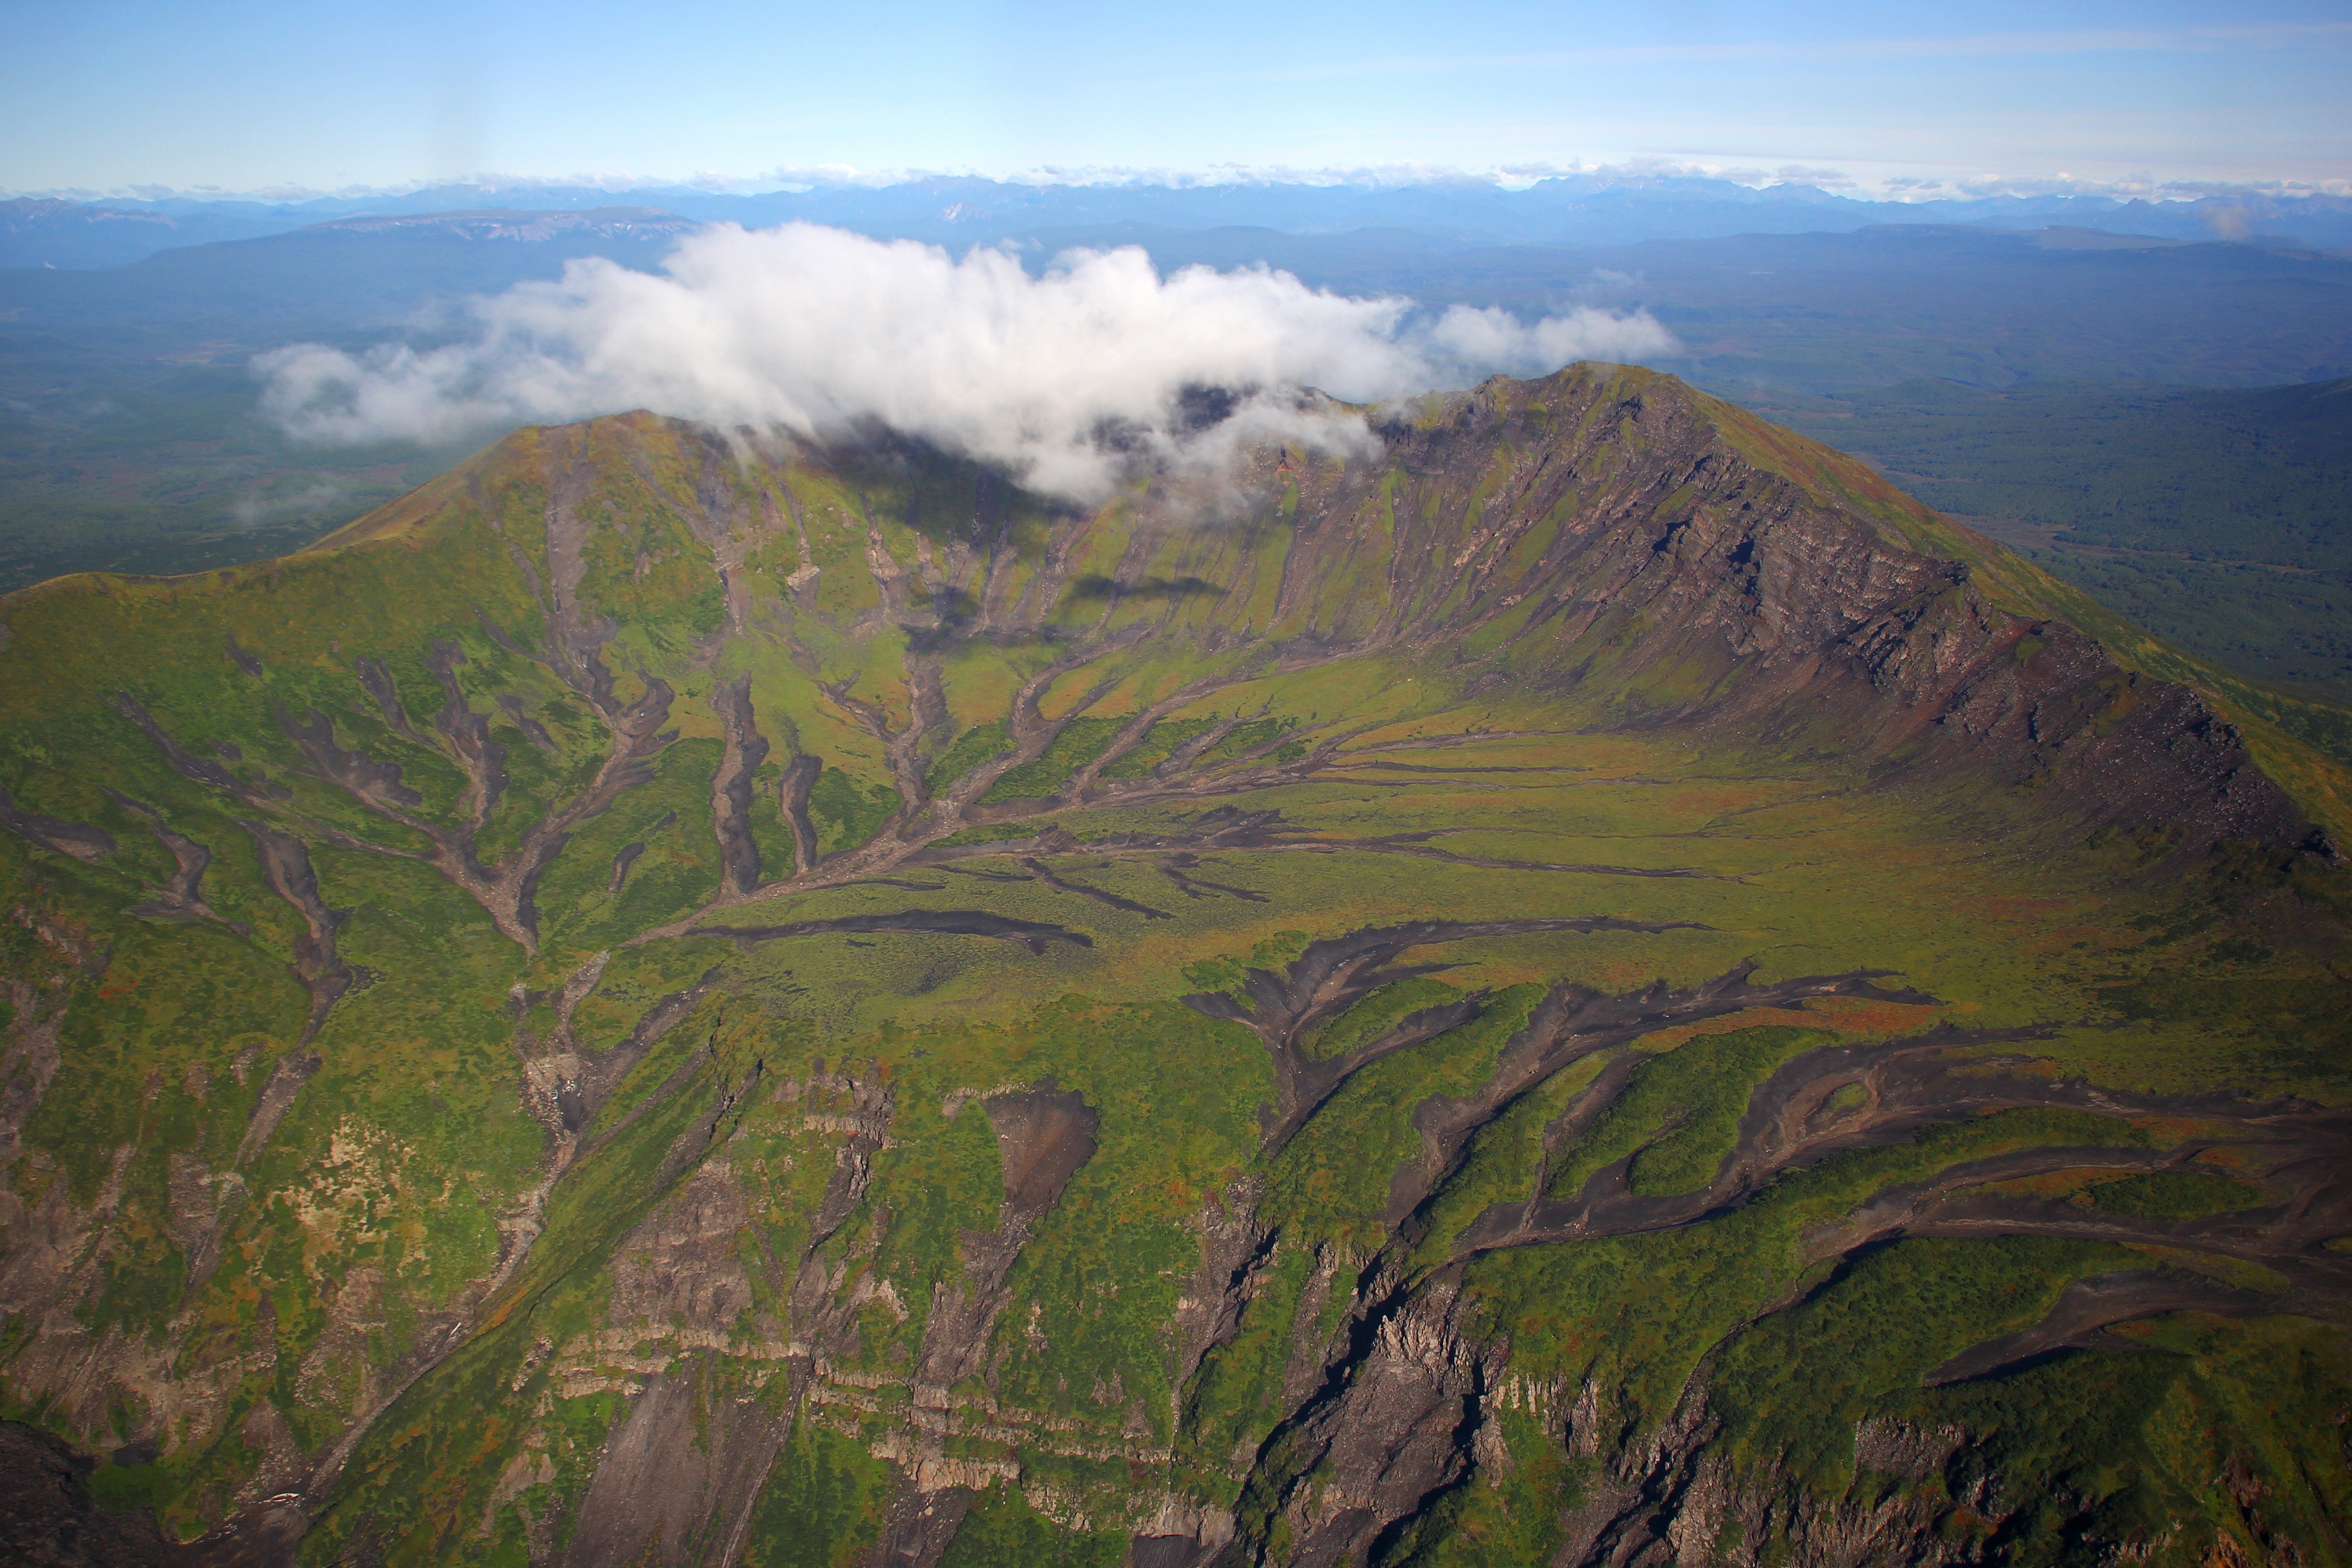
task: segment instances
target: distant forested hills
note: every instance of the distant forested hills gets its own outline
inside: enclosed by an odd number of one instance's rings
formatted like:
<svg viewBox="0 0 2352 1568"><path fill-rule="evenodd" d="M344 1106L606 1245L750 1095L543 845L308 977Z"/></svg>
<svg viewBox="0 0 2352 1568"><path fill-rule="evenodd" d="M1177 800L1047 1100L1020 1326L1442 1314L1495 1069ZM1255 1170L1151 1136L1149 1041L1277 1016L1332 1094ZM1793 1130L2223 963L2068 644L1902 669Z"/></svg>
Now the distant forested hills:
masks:
<svg viewBox="0 0 2352 1568"><path fill-rule="evenodd" d="M1066 203L1024 211L1052 222L1004 238L1034 268L1070 248L1140 245L1160 268L1269 266L1339 292L1505 307L1527 317L1585 307L1650 310L1683 345L1657 365L1876 462L1931 505L1976 521L2163 637L2252 678L2352 698L2352 555L2346 551L2345 377L2352 377L2352 258L2287 244L2203 242L2057 226L2028 232L1919 223L1838 233L1760 233L1570 247L1466 241L1402 226L1305 234L1247 225L1066 221L1085 213ZM292 445L257 416L252 356L289 341L427 342L463 327L462 301L597 255L649 270L701 214L604 208L350 216L293 233L178 247L106 269L0 271L0 593L74 570L175 573L223 566L291 551L446 468L474 447L324 448ZM871 211L830 215L880 234L912 221L880 198ZM1223 216L1261 216L1237 202Z"/></svg>
<svg viewBox="0 0 2352 1568"><path fill-rule="evenodd" d="M170 248L293 230L352 216L430 216L501 208L557 214L631 205L660 207L694 222L734 222L751 228L800 220L953 246L992 245L1056 227L1134 224L1195 231L1243 226L1297 235L1341 236L1379 229L1439 244L1588 246L1759 234L1842 233L1880 224L1966 224L2023 231L2051 226L2177 240L2263 237L2322 249L2352 242L2352 197L2315 192L2292 195L2244 187L2205 187L2192 199L2127 198L2093 193L1968 195L1895 200L1788 179L1759 187L1686 172L1602 168L1510 185L1487 178L1441 175L1414 181L1243 178L1214 184L1140 180L1033 184L967 175L919 176L880 183L835 179L755 193L674 184L631 188L482 178L403 192L352 192L291 200L158 195L143 198L0 200L0 268L102 268Z"/></svg>
<svg viewBox="0 0 2352 1568"><path fill-rule="evenodd" d="M2352 379L2243 391L2108 382L2027 381L1999 390L1930 380L1822 397L1751 397L1751 405L1822 440L1864 457L1928 505L1978 525L2173 643L2253 677L2352 698Z"/></svg>

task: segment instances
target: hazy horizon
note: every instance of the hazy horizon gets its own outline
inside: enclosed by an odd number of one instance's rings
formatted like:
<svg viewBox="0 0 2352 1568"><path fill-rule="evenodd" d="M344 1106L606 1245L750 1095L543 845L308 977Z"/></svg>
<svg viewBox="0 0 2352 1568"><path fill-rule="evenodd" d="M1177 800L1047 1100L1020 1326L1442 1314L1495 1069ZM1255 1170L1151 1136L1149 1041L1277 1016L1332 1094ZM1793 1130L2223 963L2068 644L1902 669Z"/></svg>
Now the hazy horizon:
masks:
<svg viewBox="0 0 2352 1568"><path fill-rule="evenodd" d="M2316 0L2270 0L2216 19L2210 7L2090 0L1974 6L1965 17L1903 27L1845 0L1755 12L1704 4L1623 12L1487 0L1433 36L1425 12L1398 5L1192 10L1181 19L1041 6L961 9L917 0L853 15L721 4L649 26L618 6L511 5L486 15L435 3L381 12L265 4L226 16L120 0L19 17L0 91L0 188L17 192L265 191L410 187L501 170L505 180L755 181L793 174L961 171L1013 178L1110 172L1215 179L1220 172L1538 171L1659 163L1877 193L1966 192L1979 181L2079 189L2215 183L2352 190L2352 110L2342 89L2352 21Z"/></svg>
<svg viewBox="0 0 2352 1568"><path fill-rule="evenodd" d="M1555 182L1621 191L1691 183L1736 186L1755 194L1811 194L1826 201L1909 205L2080 197L2124 202L2189 203L2214 196L2352 197L2352 177L2310 180L2284 177L2211 180L1983 173L1938 180L1890 174L1868 184L1842 168L1791 164L1773 169L1657 160L1606 163L1466 167L1406 164L1359 167L1045 167L1005 170L914 167L867 170L847 167L780 168L755 174L520 173L491 170L331 186L288 184L248 187L131 182L108 186L0 187L0 200L65 200L81 203L236 202L291 205L310 202L404 197L436 192L474 191L489 197L596 192L618 197L671 192L715 197L888 190L910 185L977 183L1026 190L1318 190L1396 191L1461 187L1513 195Z"/></svg>

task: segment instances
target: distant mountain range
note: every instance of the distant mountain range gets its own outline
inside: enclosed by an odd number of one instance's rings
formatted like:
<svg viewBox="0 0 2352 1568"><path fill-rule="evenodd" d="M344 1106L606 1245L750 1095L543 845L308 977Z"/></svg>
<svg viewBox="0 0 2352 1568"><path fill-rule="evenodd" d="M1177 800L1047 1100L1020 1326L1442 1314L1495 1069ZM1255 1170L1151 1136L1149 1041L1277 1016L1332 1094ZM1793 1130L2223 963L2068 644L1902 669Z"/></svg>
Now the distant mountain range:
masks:
<svg viewBox="0 0 2352 1568"><path fill-rule="evenodd" d="M1463 244L1398 227L1306 233L1241 224L1191 228L1159 223L1104 222L1035 227L993 239L1036 270L1067 250L1142 247L1160 268L1270 267L1344 295L1407 297L1425 307L1498 306L1528 317L1586 307L1649 310L1683 338L1688 353L1658 364L1738 396L1766 389L1819 392L1933 376L1996 386L2024 377L2129 376L2188 384L2251 386L2352 375L2352 256L2294 244L2179 240L2060 225L2028 230L1927 223L1879 224L1849 232L1759 233L1603 245ZM700 220L657 207L608 206L575 211L511 208L338 218L288 233L179 247L110 268L0 270L0 324L43 333L129 327L254 351L288 338L443 331L437 308L560 273L569 261L593 256L651 271Z"/></svg>
<svg viewBox="0 0 2352 1568"><path fill-rule="evenodd" d="M1807 430L1955 483L1997 478L1982 441L1962 441L1928 464L1909 447L1949 412L1899 398L1854 430L1855 405L1822 400L1928 379L1986 390L2096 377L2221 389L2352 377L2352 258L2302 246L2135 236L2072 223L2011 231L1962 224L1880 224L1847 233L1769 233L1576 247L1460 242L1399 226L1306 234L1238 223L1206 228L1134 221L1041 226L1004 240L1034 268L1067 248L1140 245L1160 268L1269 266L1345 294L1507 308L1527 317L1591 306L1648 310L1683 345L1654 363L1720 394L1763 406ZM293 232L178 246L111 268L0 270L0 592L77 569L181 573L294 549L460 459L467 449L297 447L256 416L251 356L290 341L429 342L465 326L462 300L559 273L588 256L653 270L699 217L643 206L517 207L333 216ZM2337 687L2352 646L2333 632L2339 540L2326 540L2326 564L2300 558L2210 567L2140 554L2096 559L2039 535L2015 540L2076 581L2095 565L2098 590L2168 637L2258 677ZM2226 469L2259 492L2306 489L2310 472L2266 447ZM1979 486L1931 499L1956 510L2068 523L2044 508L1978 497ZM2205 461L2195 422L2149 438L2192 465ZM2178 519L2217 548L2236 525L2201 505ZM1844 217L1856 204L1823 198L1811 207ZM2263 612L2216 618L2256 593ZM2000 450L2030 455L2031 439L2011 432ZM862 196L906 200L898 186Z"/></svg>
<svg viewBox="0 0 2352 1568"><path fill-rule="evenodd" d="M2058 227L2187 240L2253 239L2324 248L2352 244L2352 198L2225 189L2190 200L2156 201L2087 195L2014 195L1889 202L1787 183L1758 189L1726 179L1607 172L1548 178L1519 190L1473 178L1404 184L1265 183L1216 185L1018 184L968 176L929 176L887 184L838 184L745 195L670 185L616 192L588 186L461 183L391 195L322 197L286 203L183 196L84 201L26 197L0 202L0 268L88 268L119 265L166 248L289 231L355 216L410 216L496 209L552 213L649 205L688 220L766 226L796 219L945 244L985 244L1057 228L1139 224L1182 229L1265 227L1308 235L1386 230L1424 245L1606 245L1762 233L1846 232L1885 223L1958 223L2011 229Z"/></svg>
<svg viewBox="0 0 2352 1568"><path fill-rule="evenodd" d="M0 248L48 244L52 264L0 270L0 592L71 571L192 572L294 549L459 460L469 447L299 447L256 416L251 357L289 342L431 343L467 326L464 304L594 256L648 271L702 223L810 218L876 234L1007 247L1035 270L1068 249L1141 246L1160 268L1272 267L1344 294L1506 308L1526 318L1591 306L1650 311L1682 344L1652 363L1880 459L1933 504L1966 513L2178 644L2255 677L2341 697L2352 668L2338 606L2348 570L2341 531L2321 530L2287 555L2243 533L2252 496L2302 496L2321 506L2341 459L2282 448L2148 393L2103 393L2086 381L2242 390L2352 377L2352 203L2238 194L2167 204L2079 196L1892 203L1704 179L1581 177L1514 192L1467 180L1406 186L1045 186L944 179L742 196L677 188L632 193L461 185L376 199L388 210L352 212L349 197L287 205L174 199L136 205L0 202ZM2160 452L2205 478L2179 495L2090 498L2008 480L2047 465L2039 444L2061 434L2106 440L2109 416L2130 425L2132 451ZM2084 529L2118 509L2171 530L2162 542ZM2047 391L2011 405L2000 391L2032 384Z"/></svg>

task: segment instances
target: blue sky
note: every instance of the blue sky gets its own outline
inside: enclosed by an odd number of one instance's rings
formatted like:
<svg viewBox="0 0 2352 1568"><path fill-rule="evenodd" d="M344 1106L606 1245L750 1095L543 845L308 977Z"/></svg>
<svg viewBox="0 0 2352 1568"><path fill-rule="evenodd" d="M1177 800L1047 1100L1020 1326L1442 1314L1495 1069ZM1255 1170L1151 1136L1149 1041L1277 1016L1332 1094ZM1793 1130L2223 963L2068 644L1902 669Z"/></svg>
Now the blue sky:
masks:
<svg viewBox="0 0 2352 1568"><path fill-rule="evenodd" d="M1992 4L1927 11L1877 5L1404 3L1114 5L888 0L859 5L447 4L5 0L9 47L0 58L0 189L385 185L478 174L757 177L779 169L933 170L1348 168L1415 164L1471 169L1655 159L1748 169L1832 168L1872 188L1895 176L2345 182L2352 173L2352 5Z"/></svg>

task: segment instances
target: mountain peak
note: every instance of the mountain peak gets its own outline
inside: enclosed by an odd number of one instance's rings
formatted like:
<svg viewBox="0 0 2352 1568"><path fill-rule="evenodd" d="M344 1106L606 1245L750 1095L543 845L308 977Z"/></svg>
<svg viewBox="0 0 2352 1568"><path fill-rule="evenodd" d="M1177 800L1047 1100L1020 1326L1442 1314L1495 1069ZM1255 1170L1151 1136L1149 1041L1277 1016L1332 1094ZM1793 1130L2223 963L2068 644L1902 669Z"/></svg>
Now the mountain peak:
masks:
<svg viewBox="0 0 2352 1568"><path fill-rule="evenodd" d="M721 1531L871 1563L1034 1562L1075 1538L1107 1562L1331 1563L1457 1529L1572 1564L1747 1520L1863 1519L1906 1563L2006 1529L2074 1542L2117 1519L2073 1490L2085 1410L2126 1431L2151 1495L2203 1496L2216 1443L2249 1456L2244 1497L2292 1499L2297 1445L2335 1431L2313 1376L2352 1300L2341 1262L2343 868L2214 702L2066 610L2049 580L1834 454L1647 370L1585 364L1366 411L1378 448L1243 450L1228 472L1147 476L1090 510L888 432L818 444L636 414L524 430L305 552L196 577L60 579L0 600L0 833L8 1094L0 1100L8 1394L225 1552L437 1558L500 1542L534 1559L682 1561ZM2206 1355L2262 1395L2217 1415L2195 1401ZM2324 802L2342 771L2287 743L2298 795Z"/></svg>

